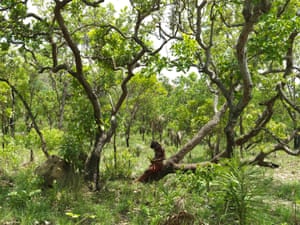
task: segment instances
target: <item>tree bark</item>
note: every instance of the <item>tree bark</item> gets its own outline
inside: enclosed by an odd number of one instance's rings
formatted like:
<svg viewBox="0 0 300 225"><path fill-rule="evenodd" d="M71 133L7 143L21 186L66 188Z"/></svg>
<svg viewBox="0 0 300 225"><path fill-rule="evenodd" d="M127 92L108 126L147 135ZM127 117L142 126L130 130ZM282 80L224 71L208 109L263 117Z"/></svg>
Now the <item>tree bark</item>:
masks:
<svg viewBox="0 0 300 225"><path fill-rule="evenodd" d="M228 122L224 130L226 135L227 142L226 149L225 157L232 157L235 145L235 132L234 130L237 124L239 116L241 115L243 111L250 101L252 97L252 87L253 89L252 76L248 67L248 62L246 46L247 46L248 40L250 34L253 30L254 26L258 21L260 16L264 13L268 12L271 6L269 0L264 0L259 4L254 3L250 0L245 0L243 8L243 14L245 23L239 36L236 47L236 53L239 69L242 79L242 97L239 99L237 104L234 104L234 96L231 96L231 98L227 98L229 107L229 117Z"/></svg>
<svg viewBox="0 0 300 225"><path fill-rule="evenodd" d="M151 163L149 167L140 178L136 180L145 183L159 180L166 176L167 174L176 172L178 170L184 171L191 170L195 170L199 166L207 166L211 164L211 162L206 162L194 164L181 164L179 163L185 156L187 154L198 144L202 141L204 137L210 133L215 126L219 123L221 118L226 111L228 105L224 104L220 111L216 112L213 118L204 125L192 139L181 148L181 150L157 166ZM156 158L154 156L154 161Z"/></svg>
<svg viewBox="0 0 300 225"><path fill-rule="evenodd" d="M206 135L210 133L215 126L219 123L221 118L224 114L226 112L227 106L225 103L220 110L221 111L216 112L213 118L209 121L202 127L201 128L196 135L181 148L179 152L172 156L171 156L169 160L175 162L173 163L177 163L181 161L185 156L187 154L197 145L201 142Z"/></svg>
<svg viewBox="0 0 300 225"><path fill-rule="evenodd" d="M92 151L87 160L85 164L85 179L86 181L90 181L91 183L90 189L93 190L98 190L100 189L100 185L99 180L100 182L100 177L99 172L100 174L99 168L101 156L101 154L96 154L98 153L96 151ZM101 151L99 152L101 153Z"/></svg>
<svg viewBox="0 0 300 225"><path fill-rule="evenodd" d="M14 114L16 113L12 113L12 114L9 118L9 124L11 136L14 137L15 135L15 118ZM15 105L16 103L15 98L15 94L13 90L11 90L11 95L12 107L11 105L12 109L12 112L15 112Z"/></svg>
<svg viewBox="0 0 300 225"><path fill-rule="evenodd" d="M130 147L130 142L129 144L130 137L131 125L129 124L127 124L127 126L125 130L126 145L127 149L128 148Z"/></svg>

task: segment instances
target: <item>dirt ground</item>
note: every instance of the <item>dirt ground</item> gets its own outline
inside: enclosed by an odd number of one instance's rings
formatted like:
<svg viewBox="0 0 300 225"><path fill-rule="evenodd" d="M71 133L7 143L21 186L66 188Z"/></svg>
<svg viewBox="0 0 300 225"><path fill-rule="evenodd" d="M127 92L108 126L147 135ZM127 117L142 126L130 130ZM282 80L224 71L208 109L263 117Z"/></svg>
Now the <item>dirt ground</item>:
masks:
<svg viewBox="0 0 300 225"><path fill-rule="evenodd" d="M276 169L272 169L270 172L274 179L283 182L300 182L300 157L294 156L290 156L285 154L281 154L271 158L272 162L279 163L280 167Z"/></svg>

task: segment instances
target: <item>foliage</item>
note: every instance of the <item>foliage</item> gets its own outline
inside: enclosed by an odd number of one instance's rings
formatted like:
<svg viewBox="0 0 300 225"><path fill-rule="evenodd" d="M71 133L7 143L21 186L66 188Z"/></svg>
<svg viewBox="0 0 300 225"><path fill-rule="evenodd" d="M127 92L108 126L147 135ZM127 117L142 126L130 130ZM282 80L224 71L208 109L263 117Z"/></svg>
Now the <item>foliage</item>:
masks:
<svg viewBox="0 0 300 225"><path fill-rule="evenodd" d="M31 201L33 202L37 200L40 195L41 197L41 189L38 187L41 183L37 176L36 177L32 171L31 172L32 168L30 168L25 171L19 173L18 175L19 176L14 179L15 185L14 190L7 193L7 203L9 207L18 209L19 210L23 210L23 209L28 207L29 206Z"/></svg>
<svg viewBox="0 0 300 225"><path fill-rule="evenodd" d="M208 220L210 224L257 224L260 222L267 223L269 218L264 213L266 209L262 200L266 193L263 191L264 179L257 168L242 166L236 158L231 160L222 162L223 166L219 165L212 165L206 168L200 168L194 173L182 174L179 178L179 185L188 191L188 193L193 193L194 198L203 205L200 215ZM265 217L265 221L261 219Z"/></svg>
<svg viewBox="0 0 300 225"><path fill-rule="evenodd" d="M48 149L52 151L56 151L58 150L58 146L60 146L63 140L63 131L58 129L52 128L54 129L47 129L47 128L42 130L44 136L47 143L47 145Z"/></svg>
<svg viewBox="0 0 300 225"><path fill-rule="evenodd" d="M65 135L63 139L59 150L59 154L68 162L73 166L75 170L82 171L83 171L84 165L86 158L86 154L87 156L86 150L84 147L84 142L83 142L75 136L67 135Z"/></svg>
<svg viewBox="0 0 300 225"><path fill-rule="evenodd" d="M136 153L132 150L134 149L126 148L122 149L122 148L117 149L116 159L114 155L111 151L109 154L105 154L103 159L104 163L104 173L106 178L107 176L107 179L118 179L123 178L127 179L131 177L134 170L134 166L133 165L137 163Z"/></svg>
<svg viewBox="0 0 300 225"><path fill-rule="evenodd" d="M254 153L274 149L277 143L290 147L291 143L285 143L299 125L299 37L300 21L298 0L284 0L265 1L198 1L192 0L176 1L138 0L126 1L131 4L118 11L113 4L103 4L98 1L31 1L1 0L0 5L0 142L1 146L0 157L1 168L14 178L14 187L9 186L5 175L0 185L0 223L13 222L24 224L35 224L47 221L56 224L92 223L123 224L160 224L175 213L186 211L195 216L198 222L203 221L210 224L265 224L296 223L299 204L298 184L271 184L264 181L257 169L241 165L239 159L221 161L221 165L212 165L206 168L198 168L195 173L175 174L160 182L143 186L129 181L148 165L152 152L136 151L139 144L143 145L141 149L147 149L145 142L158 137L166 144L168 156L178 149L167 145L170 139L168 131L183 132L185 139L190 139L214 114L214 110L226 101L228 110L218 125L192 154L192 162L207 160L202 151L220 146L220 150L233 148L233 152L252 149ZM83 171L87 155L97 150L101 163L102 193L91 193L85 190L63 190L56 186L50 190L41 190L33 168L22 168L24 161L31 151L39 163L43 137L50 155L57 152L73 165L77 171ZM293 207L260 200L268 196L261 190L261 184L273 187L274 200L288 202ZM235 141L247 134L251 136L240 147ZM140 132L147 137L139 142L134 139ZM272 107L267 107L266 103L273 97L277 99ZM114 134L117 140L114 146L109 142ZM167 77L170 73L178 78L171 80ZM113 119L117 120L117 128L114 127ZM128 139L128 144L123 142L124 136Z"/></svg>
<svg viewBox="0 0 300 225"><path fill-rule="evenodd" d="M220 174L220 178L217 182L219 187L217 194L221 197L224 208L224 214L220 219L221 222L224 218L227 221L231 221L232 225L236 223L241 225L250 224L255 224L260 221L259 217L265 217L261 214L258 218L258 213L263 213L264 209L262 207L263 187L260 181L261 179L259 172L256 168L246 166L242 166L237 159L233 159L224 169Z"/></svg>
<svg viewBox="0 0 300 225"><path fill-rule="evenodd" d="M171 49L173 53L173 54L176 58L177 59L171 62L176 65L176 69L179 71L184 71L188 70L191 66L197 62L195 58L196 58L196 54L198 53L198 46L196 40L187 35L183 34L183 40L182 42L178 42L173 45L172 45Z"/></svg>
<svg viewBox="0 0 300 225"><path fill-rule="evenodd" d="M40 222L47 221L51 223L73 224L78 222L93 224L117 224L121 223L140 224L161 224L169 217L183 211L194 216L196 224L201 222L211 224L241 224L242 214L246 213L246 224L280 224L284 223L293 224L294 218L294 203L299 197L297 190L299 183L281 184L263 176L262 172L259 168L251 167L242 167L237 159L225 161L220 165L212 165L208 167L199 167L195 173L179 173L171 175L166 179L150 184L142 184L133 182L125 170L131 171L136 170L141 166L135 155L125 156L126 148L118 152L120 163L127 163L126 159L132 159L131 168L124 164L124 171L121 166L118 174L123 174L123 179L107 179L100 192L89 192L85 186L77 186L77 190L63 189L56 186L52 189L40 190L39 180L33 173L33 167L20 169L19 174L13 181L14 186L1 189L0 199L4 199L0 214L2 223L15 220L22 224L31 224L36 221ZM113 171L112 159L106 158L102 166L110 169L104 173L111 174L110 178L117 178ZM142 151L140 158L146 158L147 152ZM238 205L246 207L239 209ZM106 153L111 152L106 149Z"/></svg>

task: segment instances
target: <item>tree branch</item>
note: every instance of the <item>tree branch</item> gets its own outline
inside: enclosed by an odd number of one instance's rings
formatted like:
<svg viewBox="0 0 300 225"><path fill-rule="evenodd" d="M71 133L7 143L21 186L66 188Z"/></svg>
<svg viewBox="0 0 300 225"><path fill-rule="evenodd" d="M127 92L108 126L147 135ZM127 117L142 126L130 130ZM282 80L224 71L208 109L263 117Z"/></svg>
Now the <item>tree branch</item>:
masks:
<svg viewBox="0 0 300 225"><path fill-rule="evenodd" d="M296 111L299 113L300 113L300 107L295 104L288 98L287 97L284 93L282 88L282 84L278 85L278 91L279 93L281 98L291 107Z"/></svg>
<svg viewBox="0 0 300 225"><path fill-rule="evenodd" d="M48 154L46 142L42 133L40 129L39 128L38 124L36 122L35 117L32 112L30 107L27 103L27 102L19 92L14 85L11 84L7 79L1 78L0 77L0 81L4 82L11 88L13 92L17 94L17 95L20 99L28 113L29 116L33 124L33 126L41 141L41 144L42 150L44 154L48 159L49 156L49 152Z"/></svg>
<svg viewBox="0 0 300 225"><path fill-rule="evenodd" d="M270 150L266 152L261 151L252 161L246 162L245 163L245 164L258 165L266 167L277 168L280 166L271 162L266 162L265 159L266 157L275 152L279 151L283 151L289 155L295 156L299 156L300 154L300 148L298 149L292 150L288 145L288 144L295 136L299 130L299 129L292 131L291 135L284 140L281 140L281 139L277 137L269 131L268 131L278 143Z"/></svg>
<svg viewBox="0 0 300 225"><path fill-rule="evenodd" d="M168 161L172 161L174 163L178 163L183 159L185 155L191 151L194 147L202 141L204 137L210 133L215 126L219 123L221 118L224 114L226 112L227 106L228 105L224 104L221 109L217 112L215 114L211 120L209 121L203 126L201 128L195 136L187 143L182 147L180 151L171 157L170 158Z"/></svg>
<svg viewBox="0 0 300 225"><path fill-rule="evenodd" d="M270 120L272 118L273 112L273 108L275 103L278 98L278 95L276 95L269 100L262 104L266 105L266 108L259 118L256 121L254 128L246 134L241 137L237 138L235 142L236 145L243 145L253 137L255 137L265 126Z"/></svg>
<svg viewBox="0 0 300 225"><path fill-rule="evenodd" d="M98 7L100 4L104 2L104 0L100 0L96 1L92 2L94 1L84 0L82 0L86 5L94 7Z"/></svg>
<svg viewBox="0 0 300 225"><path fill-rule="evenodd" d="M103 131L103 127L101 119L101 109L99 101L97 96L88 82L84 77L83 72L83 68L82 61L79 48L78 47L73 40L69 31L65 24L64 18L63 17L61 13L61 11L65 5L72 1L70 0L65 0L63 1L55 0L56 4L54 10L55 18L63 34L63 36L71 50L75 59L76 68L76 72L70 74L73 76L77 79L84 89L90 101L93 106L94 114L94 118L96 123L98 127L98 130L101 134Z"/></svg>

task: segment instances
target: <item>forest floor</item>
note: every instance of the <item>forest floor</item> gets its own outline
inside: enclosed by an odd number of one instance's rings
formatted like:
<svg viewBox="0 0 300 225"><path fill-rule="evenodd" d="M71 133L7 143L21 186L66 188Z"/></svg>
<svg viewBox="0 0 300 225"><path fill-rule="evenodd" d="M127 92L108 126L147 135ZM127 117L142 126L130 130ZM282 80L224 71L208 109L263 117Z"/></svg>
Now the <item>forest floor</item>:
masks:
<svg viewBox="0 0 300 225"><path fill-rule="evenodd" d="M273 176L274 180L277 180L281 182L300 182L300 157L291 156L285 155L287 154L283 154L272 158L272 160L276 160L280 166L279 168L275 169L274 170L271 174Z"/></svg>
<svg viewBox="0 0 300 225"><path fill-rule="evenodd" d="M58 189L53 189L46 192L38 192L35 177L31 173L38 164L37 159L32 168L18 168L18 171L10 169L8 179L0 180L0 225L7 224L21 225L37 224L59 224L70 225L74 224L127 225L138 225L143 224L155 225L159 224L167 218L176 215L182 211L190 213L206 224L213 225L217 222L208 223L207 221L217 221L211 216L213 212L211 208L202 203L208 202L207 197L219 200L221 199L214 193L209 193L213 196L204 195L203 180L200 182L192 176L168 175L163 180L150 184L143 184L134 182L134 178L138 177L147 167L153 154L148 145L142 145L138 147L141 155L137 156L126 149L119 149L118 171L113 173L113 158L107 150L103 160L101 171L106 175L103 188L100 192L90 192L86 186L74 193ZM266 193L264 202L268 206L260 212L265 215L266 209L271 219L267 222L260 221L259 225L296 225L300 224L297 216L300 212L300 158L287 155L282 152L268 159L273 162L280 165L278 169L262 168L257 169L264 172L264 179L256 181L262 183ZM202 155L204 149L198 148L193 153L191 160L200 161L208 157ZM21 165L28 160L28 153L19 161ZM168 156L174 149L166 147ZM7 161L10 165L14 162L8 157ZM223 209L220 204L217 209ZM218 222L218 224L231 224Z"/></svg>

